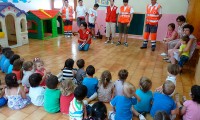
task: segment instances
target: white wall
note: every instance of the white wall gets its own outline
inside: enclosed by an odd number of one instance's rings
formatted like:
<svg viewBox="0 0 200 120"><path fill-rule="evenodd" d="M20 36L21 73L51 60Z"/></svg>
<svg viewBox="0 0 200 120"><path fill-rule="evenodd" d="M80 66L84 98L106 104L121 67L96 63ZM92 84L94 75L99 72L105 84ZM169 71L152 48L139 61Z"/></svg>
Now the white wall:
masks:
<svg viewBox="0 0 200 120"><path fill-rule="evenodd" d="M161 4L162 8L163 14L181 14L185 15L187 11L188 5L188 4L187 0L157 0L158 3ZM129 5L131 5L134 9L136 13L145 13L146 6L149 2L150 4L150 0L129 0ZM88 8L92 8L95 2L95 0L82 0L84 1L84 5ZM115 0L115 3L118 7L122 5L123 4L123 0ZM106 8L104 7L100 7L99 10L103 10Z"/></svg>
<svg viewBox="0 0 200 120"><path fill-rule="evenodd" d="M13 3L12 0L7 0L12 3L17 7L20 9L21 9L27 12L27 11L32 10L44 9L49 10L51 9L51 0L31 0L30 3L24 3L20 1L18 2L20 3Z"/></svg>

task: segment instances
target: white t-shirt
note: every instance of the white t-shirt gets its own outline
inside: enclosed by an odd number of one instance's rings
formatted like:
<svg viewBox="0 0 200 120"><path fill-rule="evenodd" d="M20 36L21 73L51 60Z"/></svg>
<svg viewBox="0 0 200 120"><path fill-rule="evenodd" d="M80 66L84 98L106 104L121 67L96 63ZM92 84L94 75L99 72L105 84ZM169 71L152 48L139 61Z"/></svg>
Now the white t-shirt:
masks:
<svg viewBox="0 0 200 120"><path fill-rule="evenodd" d="M23 71L24 76L23 76L22 80L22 84L23 86L30 87L29 78L34 72L32 71Z"/></svg>
<svg viewBox="0 0 200 120"><path fill-rule="evenodd" d="M85 17L85 16L87 12L87 10L85 6L78 6L76 7L77 17Z"/></svg>
<svg viewBox="0 0 200 120"><path fill-rule="evenodd" d="M91 8L88 10L89 18L89 23L94 23L95 21L95 17L97 17L97 11Z"/></svg>
<svg viewBox="0 0 200 120"><path fill-rule="evenodd" d="M168 80L174 83L175 87L176 85L176 76L168 75L166 79L167 80Z"/></svg>
<svg viewBox="0 0 200 120"><path fill-rule="evenodd" d="M36 106L43 106L44 102L44 95L45 89L43 87L39 86L37 87L30 87L29 91L29 95L31 99L31 102Z"/></svg>

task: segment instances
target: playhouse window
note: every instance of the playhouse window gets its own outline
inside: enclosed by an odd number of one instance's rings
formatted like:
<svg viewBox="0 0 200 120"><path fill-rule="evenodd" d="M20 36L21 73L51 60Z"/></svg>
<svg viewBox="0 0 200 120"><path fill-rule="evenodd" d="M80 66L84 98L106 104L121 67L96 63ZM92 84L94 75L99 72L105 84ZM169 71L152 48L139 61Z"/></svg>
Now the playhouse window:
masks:
<svg viewBox="0 0 200 120"><path fill-rule="evenodd" d="M53 6L52 4L53 8L54 9L59 9L60 10L63 6L63 0L53 0ZM77 0L67 0L69 1L69 5L73 7L74 11L76 7ZM73 18L75 19L75 14L73 14Z"/></svg>
<svg viewBox="0 0 200 120"><path fill-rule="evenodd" d="M28 26L28 32L31 33L37 33L37 25L35 21L28 21L27 28Z"/></svg>
<svg viewBox="0 0 200 120"><path fill-rule="evenodd" d="M26 30L27 28L25 19L21 19L20 23L21 27L21 32L26 32Z"/></svg>

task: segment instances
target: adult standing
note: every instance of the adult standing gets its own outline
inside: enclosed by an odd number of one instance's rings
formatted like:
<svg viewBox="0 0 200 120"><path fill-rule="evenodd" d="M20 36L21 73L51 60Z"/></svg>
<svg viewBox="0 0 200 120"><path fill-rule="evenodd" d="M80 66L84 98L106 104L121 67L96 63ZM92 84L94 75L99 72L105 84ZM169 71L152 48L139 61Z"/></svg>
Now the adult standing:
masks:
<svg viewBox="0 0 200 120"><path fill-rule="evenodd" d="M154 51L155 51L156 45L157 32L158 24L159 21L162 16L162 11L161 7L162 8L160 4L157 3L157 0L151 0L151 4L147 5L146 12L146 19L145 32L143 37L144 37L143 45L139 48L144 49L148 48L147 47L149 36L151 33L151 50Z"/></svg>
<svg viewBox="0 0 200 120"><path fill-rule="evenodd" d="M87 16L87 9L86 8L83 4L83 0L78 0L79 5L76 7L77 19L77 24L79 28L81 26L79 25L83 22L85 22L86 14Z"/></svg>
<svg viewBox="0 0 200 120"><path fill-rule="evenodd" d="M112 45L115 37L116 26L117 18L117 11L118 7L114 5L114 0L110 0L110 6L107 6L106 11L106 33L107 41L104 43L106 44L110 42L111 42ZM111 34L112 32L112 37L113 38L109 39Z"/></svg>
<svg viewBox="0 0 200 120"><path fill-rule="evenodd" d="M64 33L65 37L69 37L72 36L72 30L73 16L74 11L72 6L69 5L69 1L68 0L64 0L64 3L62 9L62 17L64 24Z"/></svg>

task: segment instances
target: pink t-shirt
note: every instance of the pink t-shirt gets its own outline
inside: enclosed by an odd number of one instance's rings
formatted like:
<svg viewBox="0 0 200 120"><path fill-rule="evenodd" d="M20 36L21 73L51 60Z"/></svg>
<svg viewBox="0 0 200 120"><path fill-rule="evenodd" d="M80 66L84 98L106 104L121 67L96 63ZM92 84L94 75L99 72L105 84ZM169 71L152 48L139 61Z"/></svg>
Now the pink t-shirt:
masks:
<svg viewBox="0 0 200 120"><path fill-rule="evenodd" d="M60 110L62 113L69 114L69 109L70 103L73 99L74 98L74 94L73 93L67 96L65 96L61 95L60 100Z"/></svg>
<svg viewBox="0 0 200 120"><path fill-rule="evenodd" d="M200 120L200 114L199 116L200 112L200 104L197 103L191 100L186 100L188 101L185 101L183 105L186 107L186 112L183 116L183 120Z"/></svg>
<svg viewBox="0 0 200 120"><path fill-rule="evenodd" d="M178 34L177 31L173 30L175 31L167 31L166 38L171 38L174 34L176 36L173 40L177 39L178 38Z"/></svg>

